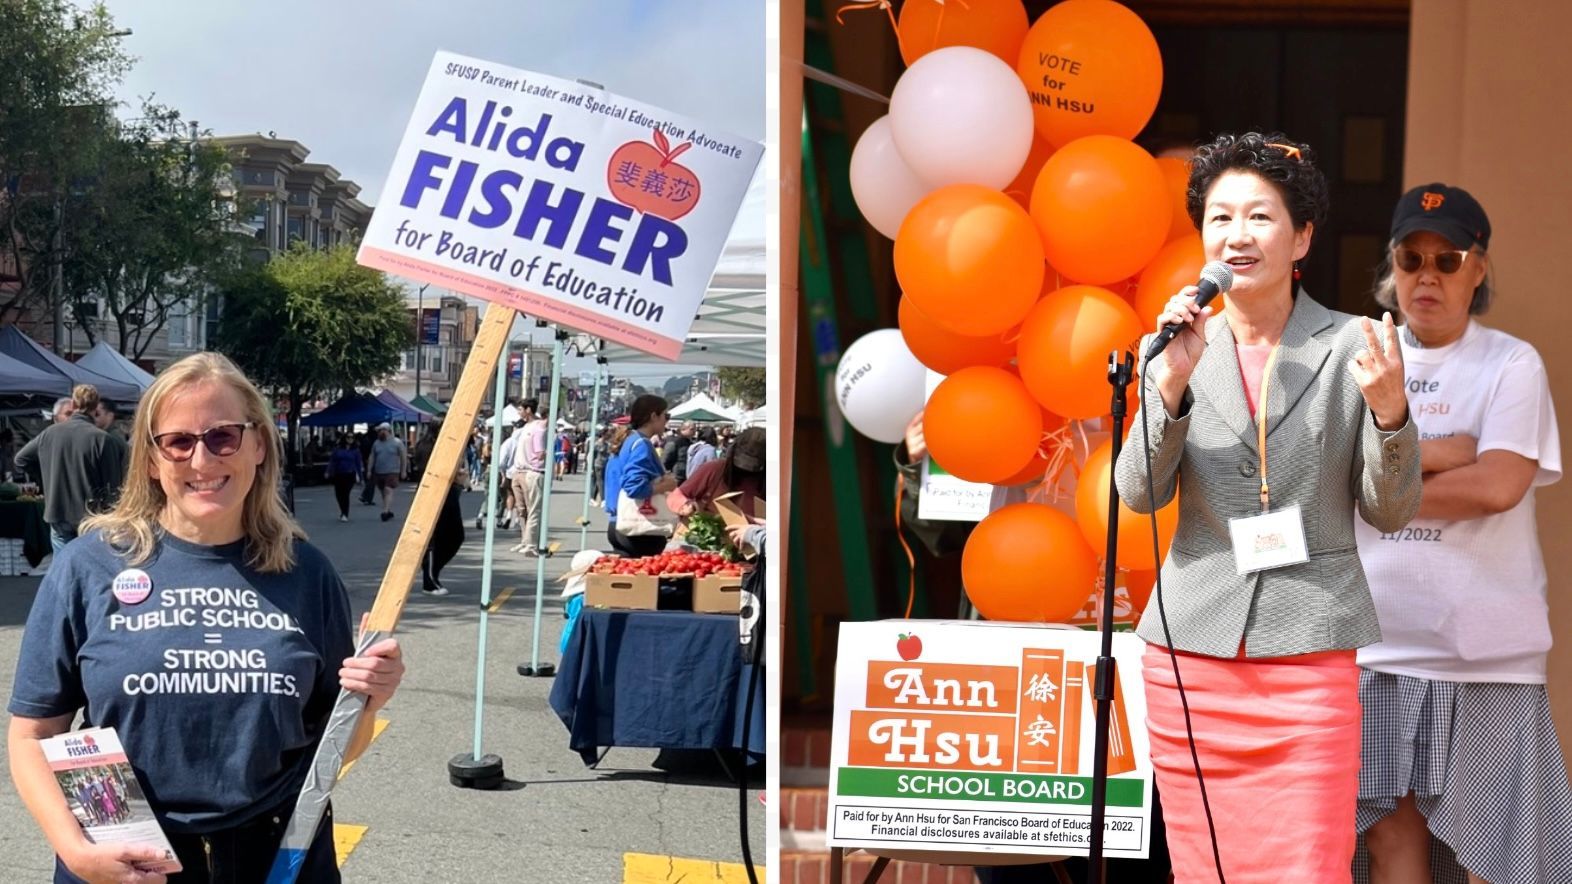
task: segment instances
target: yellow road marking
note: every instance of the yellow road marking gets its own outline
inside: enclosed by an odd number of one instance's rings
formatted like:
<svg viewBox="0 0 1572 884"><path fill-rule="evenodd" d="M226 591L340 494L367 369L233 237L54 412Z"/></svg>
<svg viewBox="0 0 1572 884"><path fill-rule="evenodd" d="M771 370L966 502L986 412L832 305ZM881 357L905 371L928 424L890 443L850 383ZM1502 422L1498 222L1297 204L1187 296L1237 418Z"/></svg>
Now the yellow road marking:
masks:
<svg viewBox="0 0 1572 884"><path fill-rule="evenodd" d="M488 614L495 614L505 602L515 591L515 587L506 587L491 603L487 609Z"/></svg>
<svg viewBox="0 0 1572 884"><path fill-rule="evenodd" d="M368 826L349 824L335 823L333 833L334 844L338 866L341 868L351 853L355 848L368 830Z"/></svg>
<svg viewBox="0 0 1572 884"><path fill-rule="evenodd" d="M368 744L367 749L379 737L389 724L389 720L379 716L375 721L371 740ZM355 763L355 761L350 761L342 766L338 775L338 779L342 780Z"/></svg>
<svg viewBox="0 0 1572 884"><path fill-rule="evenodd" d="M334 822L333 835L337 864L341 867L368 830L368 826ZM387 718L378 717L374 723L371 741L373 744L390 723ZM341 780L356 763L352 761L342 766L337 779Z"/></svg>
<svg viewBox="0 0 1572 884"><path fill-rule="evenodd" d="M673 884L680 881L684 884L748 884L747 871L742 864L634 853L626 853L624 857L624 884ZM765 868L755 866L759 882L766 881Z"/></svg>

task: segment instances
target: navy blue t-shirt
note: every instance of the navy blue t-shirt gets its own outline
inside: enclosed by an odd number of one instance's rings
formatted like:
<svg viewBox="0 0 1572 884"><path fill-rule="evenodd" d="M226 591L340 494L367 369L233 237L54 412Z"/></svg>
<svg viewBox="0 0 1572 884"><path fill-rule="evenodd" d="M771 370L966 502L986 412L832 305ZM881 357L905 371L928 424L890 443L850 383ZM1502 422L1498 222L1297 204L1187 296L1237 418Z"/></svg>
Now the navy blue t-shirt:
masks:
<svg viewBox="0 0 1572 884"><path fill-rule="evenodd" d="M202 833L233 827L285 802L298 792L339 689L338 669L354 650L347 591L328 559L309 542L295 542L296 566L285 574L263 574L244 564L244 541L209 548L162 535L154 556L134 569L94 531L65 546L42 582L26 626L9 711L22 717L45 718L83 711L82 727L112 726L116 728L157 816L169 832ZM150 592L137 602L137 570L150 579Z"/></svg>

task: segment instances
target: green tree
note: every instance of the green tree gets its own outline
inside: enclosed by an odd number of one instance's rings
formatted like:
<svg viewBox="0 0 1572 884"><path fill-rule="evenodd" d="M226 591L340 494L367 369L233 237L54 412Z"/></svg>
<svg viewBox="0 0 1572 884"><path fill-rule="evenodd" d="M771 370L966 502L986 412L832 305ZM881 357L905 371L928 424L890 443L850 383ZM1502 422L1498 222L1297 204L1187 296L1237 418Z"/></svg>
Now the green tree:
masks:
<svg viewBox="0 0 1572 884"><path fill-rule="evenodd" d="M403 352L414 345L414 335L401 290L378 271L356 264L353 246L315 251L299 243L264 265L239 271L218 286L225 303L214 348L233 358L256 383L288 394L290 405L288 423L291 446L297 433L302 403L326 391L372 384L397 369Z"/></svg>
<svg viewBox="0 0 1572 884"><path fill-rule="evenodd" d="M73 187L93 173L94 145L113 104L112 91L131 62L121 50L114 22L101 2L82 9L68 0L3 0L0 4L0 321L10 320L35 301L47 298L52 270L61 251L62 202Z"/></svg>
<svg viewBox="0 0 1572 884"><path fill-rule="evenodd" d="M720 380L722 396L739 400L749 409L754 409L764 404L766 396L765 369L757 367L722 367L717 370L717 375Z"/></svg>
<svg viewBox="0 0 1572 884"><path fill-rule="evenodd" d="M147 350L178 304L199 313L206 294L219 277L239 265L243 240L233 224L236 211L227 155L222 148L186 135L177 110L145 102L140 118L105 130L95 152L97 172L91 184L74 191L66 201L65 250L65 292L91 345L101 336L99 322L82 321L91 315L115 327L120 351L137 359Z"/></svg>

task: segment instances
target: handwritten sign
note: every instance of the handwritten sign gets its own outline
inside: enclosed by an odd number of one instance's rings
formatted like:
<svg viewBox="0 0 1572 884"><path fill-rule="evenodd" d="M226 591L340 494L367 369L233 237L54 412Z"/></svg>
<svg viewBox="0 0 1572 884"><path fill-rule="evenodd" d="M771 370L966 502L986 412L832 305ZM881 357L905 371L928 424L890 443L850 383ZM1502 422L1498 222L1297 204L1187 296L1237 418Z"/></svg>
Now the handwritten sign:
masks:
<svg viewBox="0 0 1572 884"><path fill-rule="evenodd" d="M362 264L485 299L667 359L678 357L763 149L762 145L719 131L699 121L574 82L441 51L434 58L357 258Z"/></svg>
<svg viewBox="0 0 1572 884"><path fill-rule="evenodd" d="M841 624L837 661L828 842L832 846L1070 856L1088 854L1095 715L1093 691L1100 637L1080 630L967 621L884 621ZM1108 857L1144 858L1149 854L1152 786L1140 665L1143 643L1133 635L1115 634L1116 678L1111 730L1104 849Z"/></svg>

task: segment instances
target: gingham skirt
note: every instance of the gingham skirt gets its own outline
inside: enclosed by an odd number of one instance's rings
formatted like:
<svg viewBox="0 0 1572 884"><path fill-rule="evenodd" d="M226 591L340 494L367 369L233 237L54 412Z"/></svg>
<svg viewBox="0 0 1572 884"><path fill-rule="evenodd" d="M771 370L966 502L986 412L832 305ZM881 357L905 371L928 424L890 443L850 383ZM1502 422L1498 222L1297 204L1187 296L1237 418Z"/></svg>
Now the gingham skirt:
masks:
<svg viewBox="0 0 1572 884"><path fill-rule="evenodd" d="M1411 792L1433 835L1432 862L1436 884L1467 884L1465 868L1493 884L1572 884L1572 796L1544 685L1444 682L1361 670L1359 692L1363 713L1362 750L1357 826L1361 835L1353 876L1361 884L1370 880L1362 833L1395 809L1399 798Z"/></svg>

